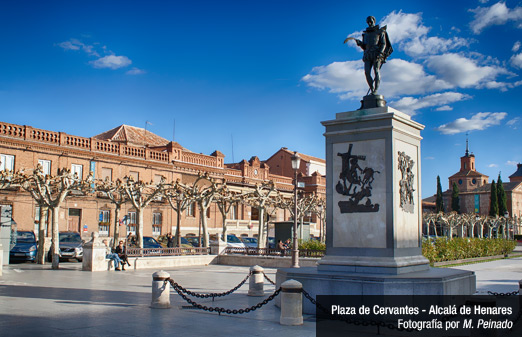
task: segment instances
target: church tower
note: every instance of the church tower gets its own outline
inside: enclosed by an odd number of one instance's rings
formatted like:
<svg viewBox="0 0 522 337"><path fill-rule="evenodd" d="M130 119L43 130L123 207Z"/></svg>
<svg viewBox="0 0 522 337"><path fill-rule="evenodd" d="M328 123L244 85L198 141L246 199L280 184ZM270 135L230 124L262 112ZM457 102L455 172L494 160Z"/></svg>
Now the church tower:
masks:
<svg viewBox="0 0 522 337"><path fill-rule="evenodd" d="M474 154L469 152L468 139L466 139L466 148L465 155L459 159L461 159L461 164L460 171L450 177L449 178L449 188L451 191L453 187L453 183L455 183L459 189L460 192L470 191L478 187L480 187L488 183L488 179L489 177L476 171L475 160Z"/></svg>

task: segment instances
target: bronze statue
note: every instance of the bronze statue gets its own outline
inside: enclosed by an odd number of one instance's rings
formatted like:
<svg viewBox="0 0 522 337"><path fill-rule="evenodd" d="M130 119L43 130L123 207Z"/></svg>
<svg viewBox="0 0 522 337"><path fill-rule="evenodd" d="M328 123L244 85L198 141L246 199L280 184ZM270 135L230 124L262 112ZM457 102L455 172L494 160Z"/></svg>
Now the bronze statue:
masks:
<svg viewBox="0 0 522 337"><path fill-rule="evenodd" d="M345 43L350 40L355 40L358 46L364 50L363 60L365 64L365 73L367 82L369 86L369 91L372 95L376 94L380 84L380 69L385 62L387 58L393 51L388 35L386 30L387 26L380 27L375 24L376 20L373 16L369 16L366 20L368 27L362 34L362 41L354 38L348 38L343 41ZM374 72L374 78L372 78L371 73L372 67Z"/></svg>

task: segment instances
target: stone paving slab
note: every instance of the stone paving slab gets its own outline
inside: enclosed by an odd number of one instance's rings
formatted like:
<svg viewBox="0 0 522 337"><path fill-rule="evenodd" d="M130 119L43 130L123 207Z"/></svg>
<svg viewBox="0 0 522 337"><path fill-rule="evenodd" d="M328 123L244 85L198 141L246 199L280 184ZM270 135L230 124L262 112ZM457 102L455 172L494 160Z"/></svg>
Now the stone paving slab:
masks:
<svg viewBox="0 0 522 337"><path fill-rule="evenodd" d="M315 319L311 316L305 316L304 326L288 327L279 325L280 310L271 303L253 312L240 315L224 315L186 308L189 304L172 291L171 300L172 309L150 309L153 270L83 272L79 263L62 263L59 271L50 270L50 265L43 266L27 263L4 266L4 273L0 280L0 336L144 336L294 336L315 336ZM177 283L195 292L221 292L229 290L242 281L249 271L248 267L212 265L201 267L179 267L167 271ZM477 291L484 294L488 291L509 292L518 289L518 282L522 277L522 257L464 266L458 268L477 272ZM263 297L247 297L248 282L235 293L223 298L216 298L214 303L209 299L195 299L198 303L234 309L244 308L260 302ZM266 298L274 291L274 286L265 283ZM276 269L265 268L265 273L274 280ZM354 336L374 336L360 331L354 332ZM380 331L384 335L398 335L392 331Z"/></svg>

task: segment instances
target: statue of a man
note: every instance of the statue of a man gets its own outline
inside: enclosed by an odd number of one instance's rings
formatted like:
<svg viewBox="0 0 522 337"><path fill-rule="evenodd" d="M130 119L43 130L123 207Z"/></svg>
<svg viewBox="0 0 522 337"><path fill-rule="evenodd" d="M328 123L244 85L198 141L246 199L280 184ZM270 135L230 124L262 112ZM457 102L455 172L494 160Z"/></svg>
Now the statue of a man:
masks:
<svg viewBox="0 0 522 337"><path fill-rule="evenodd" d="M377 25L375 25L376 20L373 16L369 16L366 20L368 27L362 34L362 41L355 38L356 44L364 50L363 60L365 64L365 72L366 78L371 94L376 94L380 84L380 68L385 62L387 58L393 51L385 26L381 28ZM374 72L374 78L372 78L371 73L372 67ZM345 43L354 38L348 38L343 42Z"/></svg>

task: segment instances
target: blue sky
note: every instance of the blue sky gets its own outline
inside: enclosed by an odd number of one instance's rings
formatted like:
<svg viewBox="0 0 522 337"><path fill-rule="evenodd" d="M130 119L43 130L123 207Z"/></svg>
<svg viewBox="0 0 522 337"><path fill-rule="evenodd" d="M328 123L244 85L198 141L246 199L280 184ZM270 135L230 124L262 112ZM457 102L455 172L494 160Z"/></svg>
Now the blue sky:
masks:
<svg viewBox="0 0 522 337"><path fill-rule="evenodd" d="M325 145L321 121L334 119L337 112L356 110L367 88L362 69L361 52L352 44L342 44L347 36L360 37L367 15L373 15L381 25L386 24L395 51L382 68L381 92L392 107L408 113L426 127L422 134L422 196L435 194L437 174L447 188L447 177L459 171L459 158L465 151L466 132L469 132L470 149L476 156L478 171L496 180L500 170L504 181L516 170L516 163L522 162L522 113L520 105L522 94L522 1L374 1L363 4L359 1L266 1L1 1L0 6L0 112L2 121L89 137L123 124L144 127L165 138L174 140L194 152L209 154L217 149L226 155L225 162L239 161L256 155L263 161L282 146L324 159Z"/></svg>

